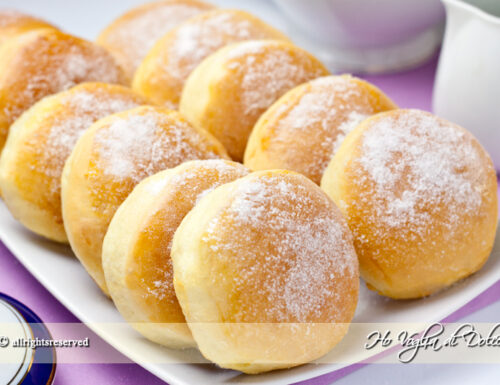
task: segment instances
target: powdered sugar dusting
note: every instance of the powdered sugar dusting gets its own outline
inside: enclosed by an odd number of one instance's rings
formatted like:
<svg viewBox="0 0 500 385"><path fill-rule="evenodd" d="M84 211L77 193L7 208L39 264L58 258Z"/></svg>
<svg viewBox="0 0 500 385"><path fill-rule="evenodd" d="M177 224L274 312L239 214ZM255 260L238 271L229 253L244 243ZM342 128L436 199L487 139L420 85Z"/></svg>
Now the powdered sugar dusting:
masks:
<svg viewBox="0 0 500 385"><path fill-rule="evenodd" d="M57 71L53 74L52 80L57 90L65 90L75 85L83 80L90 81L106 81L112 83L118 83L120 80L119 70L109 57L105 55L99 55L90 59L77 47L73 45L68 53L55 59L60 61L60 66Z"/></svg>
<svg viewBox="0 0 500 385"><path fill-rule="evenodd" d="M366 187L366 183L373 183L374 191L365 191L373 203L373 211L366 219L376 228L381 225L387 228L393 228L416 237L425 236L437 218L449 231L448 237L459 226L464 215L476 213L482 203L482 196L485 183L481 182L487 180L478 147L474 145L473 138L459 127L427 113L415 110L408 110L375 118L369 123L369 128L362 137L362 156L358 162L361 171L357 183Z"/></svg>
<svg viewBox="0 0 500 385"><path fill-rule="evenodd" d="M328 76L317 78L290 91L273 105L265 114L255 131L249 145L246 161L250 167L262 167L260 163L264 158L276 168L282 168L296 171L305 175L318 184L325 170L342 143L346 135L362 121L375 113L394 108L393 103L379 91L374 90L366 83L347 75L341 76Z"/></svg>
<svg viewBox="0 0 500 385"><path fill-rule="evenodd" d="M133 108L142 104L142 98L129 94L114 94L102 89L97 88L92 92L86 90L86 87L69 91L61 103L65 113L59 113L57 117L50 113L45 118L50 125L44 145L40 145L37 133L29 140L30 146L35 151L34 155L39 159L37 170L44 173L51 180L50 191L55 194L59 194L60 188L60 179L63 167L79 137L97 120L111 114Z"/></svg>
<svg viewBox="0 0 500 385"><path fill-rule="evenodd" d="M220 157L210 147L208 141L184 121L174 119L168 115L157 112L152 107L145 113L130 114L125 118L117 116L110 125L98 131L95 136L95 142L98 147L98 162L104 174L117 180L132 180L135 184L146 177L163 169L171 168L188 160L216 158Z"/></svg>
<svg viewBox="0 0 500 385"><path fill-rule="evenodd" d="M299 84L325 74L324 70L313 64L313 60L305 53L298 51L293 54L286 48L282 48L279 43L267 41L251 41L236 47L231 53L231 60L228 64L228 68L237 69L242 76L241 85L241 101L244 115L254 117L259 115L265 110L284 93ZM313 71L307 69L312 67Z"/></svg>
<svg viewBox="0 0 500 385"><path fill-rule="evenodd" d="M161 279L156 280L152 283L148 282L145 278L141 278L142 283L147 292L147 296L151 296L161 301L164 300L172 301L172 298L168 296L169 291L172 286L172 268L168 269L162 269L161 273L159 272L157 273L161 274ZM171 260L167 262L171 265L172 264Z"/></svg>
<svg viewBox="0 0 500 385"><path fill-rule="evenodd" d="M357 273L357 260L347 226L330 200L319 191L309 189L303 184L276 174L258 178L248 177L240 183L230 206L210 221L203 239L215 253L214 258L229 258L228 264L239 270L229 273L235 277L231 284L234 289L234 299L237 308L235 322L318 322L340 321L336 306L340 300L337 290L355 277ZM264 309L258 308L262 302L270 305ZM213 280L225 279L218 276ZM231 229L225 234L224 229ZM327 314L327 320L322 318Z"/></svg>
<svg viewBox="0 0 500 385"><path fill-rule="evenodd" d="M236 167L232 162L219 159L214 159L197 162L193 165L192 170L173 176L171 183L176 185L178 189L188 188L196 192L195 204L207 194L220 185L248 174L248 170L243 167ZM196 186L199 185L205 185L209 181L213 181L210 186L200 191Z"/></svg>
<svg viewBox="0 0 500 385"><path fill-rule="evenodd" d="M193 186L202 185L206 184L208 180L214 179L216 180L209 188L202 191L196 197L196 202L223 182L218 179L237 175L242 176L247 175L248 171L245 167L235 167L235 163L221 159L208 159L206 160L189 162L189 168L172 176L171 178L161 178L154 181L150 181L146 186L149 193L153 195L159 194L168 186L186 190L186 194L193 190Z"/></svg>
<svg viewBox="0 0 500 385"><path fill-rule="evenodd" d="M96 93L84 91L75 93L68 96L64 101L65 106L71 110L74 114L67 120L61 120L59 124L53 125L51 131L48 142L60 151L66 152L72 148L81 134L87 128L95 121L103 117L122 111L128 110L143 104L141 98L130 95L114 95L103 92Z"/></svg>
<svg viewBox="0 0 500 385"><path fill-rule="evenodd" d="M333 150L332 155L336 153L338 149L344 140L346 135L348 134L355 128L364 120L370 116L368 114L360 113L356 111L351 111L348 116L346 120L338 127L338 133L334 143L333 144Z"/></svg>
<svg viewBox="0 0 500 385"><path fill-rule="evenodd" d="M163 2L138 12L134 17L124 18L117 28L105 36L106 45L109 45L120 51L122 59L127 61L126 66L132 72L136 69L157 40L185 20L211 8L211 6L200 3L185 4L181 2Z"/></svg>
<svg viewBox="0 0 500 385"><path fill-rule="evenodd" d="M228 44L244 40L253 39L261 39L273 37L268 30L264 29L251 18L245 18L240 11L224 10L217 10L195 18L181 25L175 30L172 41L172 45L168 48L168 52L166 56L168 60L166 64L165 70L168 76L183 82L202 60L220 48Z"/></svg>
<svg viewBox="0 0 500 385"><path fill-rule="evenodd" d="M119 83L123 81L123 74L112 58L104 49L93 44L56 31L52 31L38 35L34 38L26 41L23 47L16 56L19 65L15 73L18 77L16 85L16 92L9 95L4 112L10 121L14 121L23 111L45 96L69 89L77 84L88 81L98 81L108 83Z"/></svg>
<svg viewBox="0 0 500 385"><path fill-rule="evenodd" d="M346 135L362 121L372 114L377 113L377 108L369 93L350 77L345 75L323 77L311 81L303 95L297 103L291 107L286 104L282 106L283 110L288 110L278 123L276 138L272 138L271 141L286 141L289 161L294 162L294 159L300 159L302 153L307 153L307 161L302 162L298 171L303 172L318 182L330 161L342 143ZM302 142L296 140L297 131L317 140L310 140L311 148L316 148L313 155L310 151L304 150ZM295 165L291 164L293 170ZM282 114L278 110L278 115Z"/></svg>

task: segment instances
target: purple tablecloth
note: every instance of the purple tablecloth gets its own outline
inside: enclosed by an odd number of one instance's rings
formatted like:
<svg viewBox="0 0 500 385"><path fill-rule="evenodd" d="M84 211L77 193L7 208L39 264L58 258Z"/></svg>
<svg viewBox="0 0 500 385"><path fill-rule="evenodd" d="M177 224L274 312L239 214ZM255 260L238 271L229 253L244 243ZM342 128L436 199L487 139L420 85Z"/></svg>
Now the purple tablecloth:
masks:
<svg viewBox="0 0 500 385"><path fill-rule="evenodd" d="M46 322L76 322L79 321L42 286L36 280L0 242L0 291L20 300L32 309ZM127 385L146 383L152 385L165 383L137 365L131 363L111 365L63 364L58 365L55 381L55 385L106 384L114 384ZM401 107L431 110L431 102L432 88L437 60L434 59L425 65L415 70L387 76L369 76L365 78L375 84L383 90ZM447 321L455 321L468 314L500 299L500 282L452 315ZM355 365L340 371L301 383L313 385L328 384L360 367ZM94 342L100 339L89 330L88 334Z"/></svg>

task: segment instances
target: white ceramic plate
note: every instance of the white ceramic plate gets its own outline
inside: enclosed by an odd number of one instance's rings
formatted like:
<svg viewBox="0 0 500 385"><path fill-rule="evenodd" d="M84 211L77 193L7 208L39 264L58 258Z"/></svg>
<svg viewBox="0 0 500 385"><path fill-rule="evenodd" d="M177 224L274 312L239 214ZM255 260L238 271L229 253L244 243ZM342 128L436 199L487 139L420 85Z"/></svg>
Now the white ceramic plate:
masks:
<svg viewBox="0 0 500 385"><path fill-rule="evenodd" d="M210 364L190 364L186 362L206 362L195 349L176 351L167 349L147 341L125 323L109 299L105 298L67 247L41 239L23 228L10 214L4 204L0 201L0 238L26 268L57 298L78 318L96 333L119 351L151 372L172 385L203 384L229 384L242 383L265 384L288 384L315 377L341 368L347 364L310 364L288 370L284 370L256 376L244 375L238 372L219 369ZM404 301L396 301L385 299L363 288L354 322L365 323L435 322L441 320L478 295L500 279L500 238L497 233L497 242L490 259L481 271L469 278L438 294L422 300ZM334 362L335 358L341 355L342 362L356 362L367 358L374 353L363 349L363 341L349 334L323 361ZM105 323L122 323L124 327L106 327ZM158 365L158 357L164 358L164 363Z"/></svg>

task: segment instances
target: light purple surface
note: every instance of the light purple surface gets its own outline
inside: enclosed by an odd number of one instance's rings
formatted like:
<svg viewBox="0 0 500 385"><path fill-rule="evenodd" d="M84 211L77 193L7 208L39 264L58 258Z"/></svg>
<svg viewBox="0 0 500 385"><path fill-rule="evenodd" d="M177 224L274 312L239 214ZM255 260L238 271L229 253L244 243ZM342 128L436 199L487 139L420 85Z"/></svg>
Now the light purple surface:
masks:
<svg viewBox="0 0 500 385"><path fill-rule="evenodd" d="M76 318L45 289L15 258L0 242L0 291L12 296L24 303L36 312L46 322L53 323L79 322ZM141 384L157 385L165 383L136 364L128 364L101 365L91 364L62 364L58 365L54 384L58 385L116 384L124 385ZM364 78L372 82L384 91L401 107L431 110L431 102L432 88L437 60L435 57L430 62L415 70L397 74L382 76L369 76ZM446 321L453 322L500 299L500 281L475 299L448 317ZM359 364L317 378L301 382L302 385L328 385L362 366ZM88 329L89 338L104 349L114 349Z"/></svg>

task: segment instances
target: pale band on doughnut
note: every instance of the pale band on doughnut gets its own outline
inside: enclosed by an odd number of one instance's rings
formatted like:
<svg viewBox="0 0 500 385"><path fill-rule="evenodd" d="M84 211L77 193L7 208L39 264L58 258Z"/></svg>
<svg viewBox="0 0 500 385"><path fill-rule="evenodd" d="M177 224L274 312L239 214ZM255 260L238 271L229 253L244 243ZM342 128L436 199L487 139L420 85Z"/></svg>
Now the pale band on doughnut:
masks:
<svg viewBox="0 0 500 385"><path fill-rule="evenodd" d="M80 135L97 120L111 114L147 104L147 99L123 86L101 83L83 83L68 90L46 97L31 107L11 126L8 138L0 159L0 187L4 201L12 214L26 227L40 235L59 242L68 242L64 228L61 210L61 175L65 162Z"/></svg>
<svg viewBox="0 0 500 385"><path fill-rule="evenodd" d="M139 183L117 211L112 220L103 243L103 265L107 286L113 301L124 318L148 339L171 348L181 348L195 345L176 296L173 284L173 270L170 255L171 245L175 231L184 217L196 204L201 197L216 187L247 175L248 171L243 165L225 160L200 160L187 162L149 177Z"/></svg>
<svg viewBox="0 0 500 385"><path fill-rule="evenodd" d="M62 207L64 227L71 247L84 266L103 291L107 292L101 260L102 243L109 224L116 210L141 180L162 170L174 167L188 160L220 158L227 158L226 152L222 145L208 133L193 127L177 112L162 108L145 106L109 116L94 123L79 139L64 167L62 179Z"/></svg>
<svg viewBox="0 0 500 385"><path fill-rule="evenodd" d="M359 281L358 263L350 231L338 208L318 186L302 175L287 170L258 171L220 187L205 195L184 219L174 235L171 257L173 261L175 290L186 319L201 352L208 359L223 367L253 373L295 366L317 359L332 349L345 335L357 304Z"/></svg>

